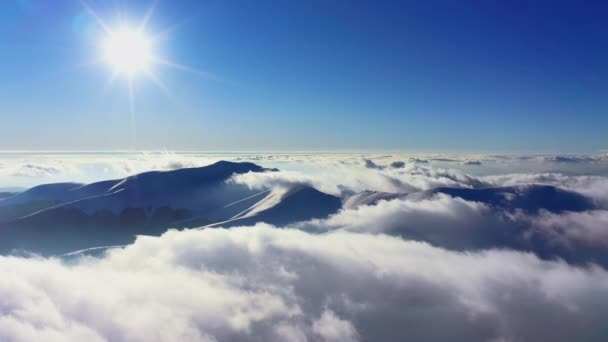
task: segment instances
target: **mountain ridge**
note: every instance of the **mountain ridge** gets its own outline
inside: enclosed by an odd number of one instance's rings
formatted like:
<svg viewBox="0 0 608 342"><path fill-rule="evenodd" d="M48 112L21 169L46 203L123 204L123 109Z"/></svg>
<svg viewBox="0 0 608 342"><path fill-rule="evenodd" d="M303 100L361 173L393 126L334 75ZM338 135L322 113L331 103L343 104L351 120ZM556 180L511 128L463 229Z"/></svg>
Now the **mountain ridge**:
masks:
<svg viewBox="0 0 608 342"><path fill-rule="evenodd" d="M0 252L16 248L47 252L64 252L104 244L122 244L132 241L135 235L159 235L170 228L193 228L233 219L243 212L252 212L252 208L261 203L268 203L272 191L255 191L242 184L227 181L235 174L254 172L274 172L278 170L244 162L240 163L221 161L207 166L166 171L149 171L121 179L96 182L88 184L72 183L57 183L38 186L10 198L0 204ZM248 221L241 218L239 222L262 221L274 224L287 224L295 220L325 217L341 208L340 198L311 189L307 191L311 197L306 201L298 200L301 194L295 197L287 196L263 210L251 214ZM287 204L295 199L302 210L299 216L270 210L284 200ZM324 203L322 207L307 205L307 201ZM293 204L288 212L296 212Z"/></svg>

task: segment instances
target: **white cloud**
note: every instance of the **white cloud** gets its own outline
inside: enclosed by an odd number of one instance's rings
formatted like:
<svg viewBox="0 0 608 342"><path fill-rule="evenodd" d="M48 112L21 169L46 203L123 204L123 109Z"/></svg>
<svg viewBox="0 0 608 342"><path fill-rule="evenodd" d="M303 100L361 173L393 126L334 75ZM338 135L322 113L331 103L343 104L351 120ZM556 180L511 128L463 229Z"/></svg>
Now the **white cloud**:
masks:
<svg viewBox="0 0 608 342"><path fill-rule="evenodd" d="M300 172L286 171L279 171L277 172L265 172L261 173L257 172L250 172L242 174L235 174L228 180L231 182L247 185L251 189L263 189L276 187L283 188L288 188L297 185L302 185L313 186L314 179Z"/></svg>
<svg viewBox="0 0 608 342"><path fill-rule="evenodd" d="M581 212L567 212L560 214L551 213L546 211L541 212L538 216L523 218L529 221L532 226L538 230L531 233L542 234L544 238L564 245L569 248L573 248L575 244L582 244L593 247L608 247L608 211L604 210L592 210Z"/></svg>
<svg viewBox="0 0 608 342"><path fill-rule="evenodd" d="M140 237L136 243L98 259L89 257L66 261L50 258L0 257L0 333L1 341L229 341L244 340L275 341L476 340L607 340L603 321L608 313L608 272L599 266L578 266L551 258L555 257L587 265L589 261L608 264L608 232L608 178L600 176L572 176L564 173L580 167L604 169L607 158L543 156L347 155L268 154L220 156L160 153L122 156L30 157L3 160L0 181L26 171L34 178L77 181L121 177L137 172L207 165L219 159L256 160L265 167L284 167L288 171L241 174L231 180L255 188L309 185L329 193L346 195L364 189L391 192L412 192L440 187L474 188L539 183L576 191L594 199L599 208L582 212L532 213L505 210L441 194L413 196L381 201L372 206L349 206L331 217L280 229L264 225L246 228L171 231L159 238ZM518 170L522 164L534 172L493 175L487 173ZM440 162L451 163L457 169L436 167ZM459 165L469 160L484 161L479 165ZM333 234L310 234L293 228Z"/></svg>
<svg viewBox="0 0 608 342"><path fill-rule="evenodd" d="M55 259L0 257L0 273L12 276L0 278L1 309L0 340L7 341L161 341L292 340L301 341L394 340L406 338L416 340L557 340L603 340L604 318L608 312L608 272L598 268L576 268L561 262L542 261L530 254L495 250L476 253L452 252L425 244L381 235L373 236L348 232L325 235L315 235L261 225L253 228L171 231L159 238L142 238L124 250L114 250L101 259L86 258L63 263Z"/></svg>
<svg viewBox="0 0 608 342"><path fill-rule="evenodd" d="M365 205L354 208L344 209L324 220L316 220L300 224L304 227L311 225L321 230L333 230L341 228L346 228L350 231L382 233L416 231L420 230L420 234L430 234L437 229L450 230L466 239L471 238L464 232L475 227L483 216L490 213L490 208L480 203L467 201L442 194L438 194L430 198L418 200L403 199L383 200L379 201L377 205ZM439 234L443 239L451 234L446 231Z"/></svg>
<svg viewBox="0 0 608 342"><path fill-rule="evenodd" d="M351 322L341 319L331 310L325 310L319 319L314 321L312 327L313 332L319 335L324 341L331 342L333 341L338 342L358 341L358 334Z"/></svg>
<svg viewBox="0 0 608 342"><path fill-rule="evenodd" d="M30 186L44 183L69 181L86 183L100 180L122 178L136 173L154 170L166 170L184 167L204 166L220 160L251 161L266 167L276 167L282 170L299 172L313 178L315 184L334 191L338 185L341 192L346 188L354 191L369 190L400 192L407 192L441 186L477 187L489 185L483 176L519 172L530 174L542 174L548 171L567 174L578 173L608 175L608 158L604 155L574 156L500 156L421 154L317 154L291 153L237 154L174 153L166 152L86 154L10 154L0 155L0 163L5 165L0 170L0 184L15 186ZM23 170L27 164L54 171L34 173L30 170ZM567 158L583 162L551 162L558 157ZM483 161L482 165L460 165L471 160ZM365 160L369 160L376 168L365 168ZM16 175L28 173L31 177L21 177Z"/></svg>
<svg viewBox="0 0 608 342"><path fill-rule="evenodd" d="M589 197L595 200L597 205L608 207L608 177L598 176L573 176L557 173L547 173L525 174L518 173L516 174L509 174L481 177L481 180L495 186L509 186L521 184L546 184L577 192Z"/></svg>
<svg viewBox="0 0 608 342"><path fill-rule="evenodd" d="M234 176L233 181L244 184L256 189L277 186L284 187L299 184L303 184L313 186L322 191L336 195L347 194L364 190L370 190L401 193L407 193L439 187L463 187L467 188L488 186L491 184L480 178L466 174L457 170L436 168L410 163L398 167L376 166L372 167L368 165L369 160L364 160L363 164L355 165L338 163L325 165L310 169L306 169L307 172L297 171L283 171L268 173L253 173Z"/></svg>
<svg viewBox="0 0 608 342"><path fill-rule="evenodd" d="M60 172L58 168L50 166L38 165L40 164L27 163L12 171L14 176L21 177L49 177L54 175Z"/></svg>
<svg viewBox="0 0 608 342"><path fill-rule="evenodd" d="M470 201L440 193L433 195L425 193L390 199L382 199L371 205L353 205L347 201L343 209L325 219L319 219L293 224L294 228L317 233L332 233L340 229L355 232L371 234L387 234L417 241L421 241L445 248L462 251L498 248L506 248L534 253L545 259L561 258L573 263L583 264L592 263L608 266L608 254L604 249L608 244L608 218L607 211L595 209L585 211L553 213L543 210L536 212L514 208L508 209L478 202Z"/></svg>
<svg viewBox="0 0 608 342"><path fill-rule="evenodd" d="M47 183L58 182L81 182L86 183L103 180L122 178L138 173L154 170L169 170L187 167L194 167L207 165L219 160L217 156L209 155L201 156L163 152L164 153L102 154L46 154L34 155L28 154L20 155L0 156L0 160L7 161L7 167L0 168L0 184L8 184L12 186L30 186Z"/></svg>

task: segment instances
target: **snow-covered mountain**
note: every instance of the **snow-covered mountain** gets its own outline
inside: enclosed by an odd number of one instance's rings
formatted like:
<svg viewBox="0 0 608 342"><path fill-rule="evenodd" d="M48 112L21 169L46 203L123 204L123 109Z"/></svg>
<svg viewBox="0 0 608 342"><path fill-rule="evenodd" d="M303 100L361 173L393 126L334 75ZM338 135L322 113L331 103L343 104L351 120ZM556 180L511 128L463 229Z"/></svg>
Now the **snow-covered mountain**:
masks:
<svg viewBox="0 0 608 342"><path fill-rule="evenodd" d="M0 200L0 250L5 251L20 248L43 252L61 252L99 245L128 243L138 234L160 234L169 228L199 227L225 221L227 225L256 223L260 221L280 225L302 220L325 217L341 208L341 199L307 187L300 187L284 190L253 191L244 185L226 181L233 175L251 172L272 172L277 170L264 168L252 163L237 163L222 161L206 167L147 172L121 179L105 181L89 184L65 183L42 185Z"/></svg>
<svg viewBox="0 0 608 342"><path fill-rule="evenodd" d="M0 199L11 197L15 195L16 195L16 193L10 192L0 192Z"/></svg>
<svg viewBox="0 0 608 342"><path fill-rule="evenodd" d="M439 221L438 227L457 226L454 220L443 222L444 218L429 211L429 217L422 220L411 215L396 216L381 232L411 239L418 239L458 250L464 243L471 244L471 239L463 239L474 229L477 237L472 247L499 246L514 248L529 248L520 243L522 233L528 231L527 223L514 223L508 216L518 213L536 214L540 212L560 213L593 210L595 206L592 200L578 193L551 186L531 184L489 188L451 188L443 187L411 193L394 193L365 191L341 198L324 193L308 185L284 185L262 190L254 190L237 182L228 181L234 174L273 172L277 169L267 169L252 163L238 163L222 161L205 167L142 173L122 179L102 181L90 184L64 183L43 185L0 199L0 253L21 249L44 253L63 253L90 247L131 243L136 235L159 235L170 228L227 227L252 225L258 222L264 222L282 227L309 220L325 218L342 210L355 210L361 206L376 206L383 200L401 199L410 202L432 199L440 194L482 204L492 209L478 218L475 228L468 219L463 224L468 234L463 236L462 229L454 229L452 238L436 240L432 222ZM378 229L380 222L370 222L364 229ZM538 245L544 248L545 242L541 241Z"/></svg>
<svg viewBox="0 0 608 342"><path fill-rule="evenodd" d="M342 207L342 203L339 198L319 191L311 187L299 185L286 189L282 188L274 189L264 198L250 207L236 215L229 220L209 225L227 227L236 226L251 225L257 222L266 222L281 226L296 222L325 217L337 212ZM314 217L311 213L315 213Z"/></svg>

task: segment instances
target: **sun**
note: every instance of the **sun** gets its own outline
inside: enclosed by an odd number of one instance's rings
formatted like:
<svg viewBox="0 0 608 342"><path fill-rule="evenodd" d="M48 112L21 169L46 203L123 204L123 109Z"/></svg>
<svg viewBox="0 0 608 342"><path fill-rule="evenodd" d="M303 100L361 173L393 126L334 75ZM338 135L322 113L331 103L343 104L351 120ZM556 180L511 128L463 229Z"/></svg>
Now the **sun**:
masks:
<svg viewBox="0 0 608 342"><path fill-rule="evenodd" d="M138 30L127 27L123 27L119 29L107 32L102 44L102 52L104 62L110 65L117 73L126 74L130 76L140 72L147 72L153 60L152 41L142 30Z"/></svg>

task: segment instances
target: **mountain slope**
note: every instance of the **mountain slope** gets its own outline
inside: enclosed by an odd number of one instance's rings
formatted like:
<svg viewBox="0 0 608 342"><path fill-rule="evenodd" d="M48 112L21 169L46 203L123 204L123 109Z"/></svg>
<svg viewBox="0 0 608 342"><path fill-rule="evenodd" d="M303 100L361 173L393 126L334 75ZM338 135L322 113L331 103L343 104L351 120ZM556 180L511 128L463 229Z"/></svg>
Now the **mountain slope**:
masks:
<svg viewBox="0 0 608 342"><path fill-rule="evenodd" d="M253 172L272 172L276 169L266 169L251 163L236 163L223 161L205 167L182 169L171 171L151 171L118 180L104 181L90 184L64 183L38 186L12 198L0 206L0 214L4 221L0 226L0 252L6 252L16 248L31 250L43 253L61 253L94 246L130 243L137 234L159 235L169 228L199 227L219 222L236 222L240 225L247 225L262 221L278 225L327 216L341 208L341 200L308 187L299 187L287 190L254 191L244 185L226 181L234 174Z"/></svg>
<svg viewBox="0 0 608 342"><path fill-rule="evenodd" d="M227 221L216 223L209 226L218 226L227 227L252 225L259 222L264 222L279 226L287 225L295 222L325 218L332 214L336 213L342 206L342 202L340 198L321 192L311 187L299 185L289 189L276 189L271 192L263 199L244 211Z"/></svg>
<svg viewBox="0 0 608 342"><path fill-rule="evenodd" d="M213 217L214 211L221 209L227 204L255 194L255 192L242 185L225 183L235 173L274 171L249 163L219 162L205 167L182 169L171 171L154 171L131 176L124 179L98 182L90 184L64 183L37 186L24 192L0 201L0 250L22 248L40 251L54 251L63 247L67 250L104 243L123 243L132 240L135 234L160 234L174 222L193 217L208 215L214 219L227 219L239 212L239 208L235 206L233 210L222 210L224 217Z"/></svg>

